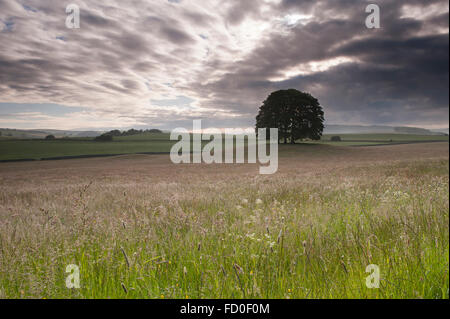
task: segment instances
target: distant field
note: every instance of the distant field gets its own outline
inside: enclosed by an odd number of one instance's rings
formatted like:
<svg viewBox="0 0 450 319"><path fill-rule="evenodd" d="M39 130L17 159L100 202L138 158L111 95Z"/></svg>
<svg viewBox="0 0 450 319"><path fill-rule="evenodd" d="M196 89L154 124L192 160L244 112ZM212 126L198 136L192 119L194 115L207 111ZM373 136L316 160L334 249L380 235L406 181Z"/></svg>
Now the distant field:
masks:
<svg viewBox="0 0 450 319"><path fill-rule="evenodd" d="M433 142L442 141L449 141L449 137L440 135L424 135L402 134L324 134L321 141L317 142L315 141L310 143L319 143L343 146L351 146L374 145L396 144L403 143ZM341 142L332 142L331 139L332 136L337 136L341 137Z"/></svg>
<svg viewBox="0 0 450 319"><path fill-rule="evenodd" d="M0 160L42 159L60 157L67 157L91 155L112 155L142 153L153 153L170 152L171 147L176 141L170 141L170 134L166 133L149 133L137 135L117 137L111 142L96 142L91 138L82 138L60 139L47 141L41 140L0 139ZM342 142L330 142L331 135L324 135L322 141L317 141L305 142L311 144L328 144L338 146L363 146L405 143L432 142L439 141L449 141L448 136L395 134L340 134Z"/></svg>
<svg viewBox="0 0 450 319"><path fill-rule="evenodd" d="M134 141L119 140L111 142L95 142L91 140L55 140L51 141L39 140L2 140L0 143L0 160L27 159L37 159L70 156L93 155L116 154L123 154L153 152L169 152L172 144L171 140Z"/></svg>
<svg viewBox="0 0 450 319"><path fill-rule="evenodd" d="M336 147L328 145L280 145L279 171L273 175L258 175L258 165L250 164L231 165L172 164L166 155L126 155L117 157L27 162L0 163L0 298L319 298L449 298L449 143L414 144L366 147ZM380 267L380 289L369 289L366 285L366 267L372 263ZM67 289L66 284L66 267L70 264L78 265L80 272L80 289Z"/></svg>
<svg viewBox="0 0 450 319"><path fill-rule="evenodd" d="M448 141L450 137L441 135L424 135L402 134L327 134L323 136L322 140L330 140L332 136L340 136L344 141L348 140L349 141L355 140L364 141L382 141L386 142L417 141L432 141L436 140L441 141Z"/></svg>

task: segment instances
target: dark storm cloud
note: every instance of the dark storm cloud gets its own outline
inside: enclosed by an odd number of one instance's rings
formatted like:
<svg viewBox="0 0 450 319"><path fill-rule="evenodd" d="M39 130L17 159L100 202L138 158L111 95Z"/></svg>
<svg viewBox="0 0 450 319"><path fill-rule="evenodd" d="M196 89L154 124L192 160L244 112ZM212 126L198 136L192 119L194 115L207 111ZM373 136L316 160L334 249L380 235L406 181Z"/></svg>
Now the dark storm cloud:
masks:
<svg viewBox="0 0 450 319"><path fill-rule="evenodd" d="M346 112L351 112L353 119L367 123L416 123L448 122L448 66L448 33L421 36L420 32L433 25L448 27L448 11L427 19L401 18L403 1L385 1L381 4L382 18L382 30L369 30L364 27L365 15L361 1L347 1L283 1L281 6L291 9L298 6L308 12L317 7L327 7L329 11L337 14L345 12L350 18L329 18L294 27L289 33L282 36L276 33L258 46L246 59L233 66L233 70L215 82L201 88L214 96L210 103L224 104L236 111L251 113L255 108L255 104L264 99L271 90L293 87L302 90L309 91L318 97L330 114L331 121L342 121L347 117ZM281 81L270 80L281 71L312 61L323 61L340 57L350 58L350 62L304 76L299 76ZM444 1L412 1L406 3L424 6ZM302 71L300 65L298 71Z"/></svg>

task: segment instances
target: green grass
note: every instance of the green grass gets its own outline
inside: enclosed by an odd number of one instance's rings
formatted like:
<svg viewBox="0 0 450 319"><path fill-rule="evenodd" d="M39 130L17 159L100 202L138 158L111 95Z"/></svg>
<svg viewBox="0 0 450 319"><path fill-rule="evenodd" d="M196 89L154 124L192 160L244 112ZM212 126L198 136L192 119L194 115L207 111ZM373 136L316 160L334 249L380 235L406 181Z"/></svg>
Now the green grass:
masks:
<svg viewBox="0 0 450 319"><path fill-rule="evenodd" d="M22 140L6 138L0 140L0 160L39 159L56 157L111 154L124 154L160 152L169 152L175 141L169 141L170 134L166 133L148 133L130 136L115 137L113 142L96 142L91 138L81 138L59 139L51 141L39 140ZM411 135L402 134L341 134L342 142L330 142L331 135L325 135L321 141L313 141L305 143L318 144L328 144L338 146L385 145L383 144L408 143L412 143L432 141L448 141L448 136Z"/></svg>
<svg viewBox="0 0 450 319"><path fill-rule="evenodd" d="M433 140L448 141L450 137L441 135L424 135L402 134L325 134L323 137L324 140L329 140L333 136L340 136L344 140L352 140L375 141L384 141L389 142L391 139L393 142L410 141L426 141Z"/></svg>
<svg viewBox="0 0 450 319"><path fill-rule="evenodd" d="M383 145L392 144L392 143L380 141L342 141L334 142L327 140L323 140L319 141L309 141L305 143L312 144L322 144L326 145L343 146L370 146Z"/></svg>
<svg viewBox="0 0 450 319"><path fill-rule="evenodd" d="M312 179L293 173L263 179L256 185L253 176L215 180L213 175L205 180L200 177L155 183L151 177L140 182L121 179L96 182L90 185L39 183L39 187L0 187L0 297L7 298L303 298L449 298L449 223L448 160L430 160L350 167L324 173L317 172ZM69 263L79 265L81 273L81 289L65 288L66 267ZM365 284L365 269L368 264L377 264L381 271L380 289L368 289Z"/></svg>
<svg viewBox="0 0 450 319"><path fill-rule="evenodd" d="M124 154L148 152L169 152L173 142L166 140L138 141L129 141L97 142L90 140L66 140L62 139L49 141L41 140L16 140L0 141L0 160L25 159L37 159L55 157L71 156L90 155L113 154Z"/></svg>
<svg viewBox="0 0 450 319"><path fill-rule="evenodd" d="M402 134L325 134L320 141L316 142L316 141L310 143L317 143L344 146L383 145L388 144L407 143L428 142L445 141L449 141L449 137L441 135L424 135ZM341 142L332 142L331 139L332 136L341 136Z"/></svg>

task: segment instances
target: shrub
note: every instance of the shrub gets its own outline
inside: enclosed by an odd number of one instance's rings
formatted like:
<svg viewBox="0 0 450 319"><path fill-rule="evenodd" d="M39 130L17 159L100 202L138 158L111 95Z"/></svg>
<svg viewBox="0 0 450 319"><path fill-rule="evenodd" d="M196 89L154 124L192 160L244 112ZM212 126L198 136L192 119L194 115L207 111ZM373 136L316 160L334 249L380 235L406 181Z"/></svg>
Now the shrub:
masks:
<svg viewBox="0 0 450 319"><path fill-rule="evenodd" d="M106 134L103 134L94 138L95 141L104 142L108 142L113 140L113 136L109 134L105 133Z"/></svg>
<svg viewBox="0 0 450 319"><path fill-rule="evenodd" d="M107 133L104 133L112 136L121 136L121 131L119 130L113 130Z"/></svg>
<svg viewBox="0 0 450 319"><path fill-rule="evenodd" d="M339 136L332 136L331 139L331 141L336 142L340 142L341 141L341 137Z"/></svg>
<svg viewBox="0 0 450 319"><path fill-rule="evenodd" d="M150 129L146 131L149 133L163 133L161 130L157 129Z"/></svg>
<svg viewBox="0 0 450 319"><path fill-rule="evenodd" d="M55 136L51 134L49 135L48 135L44 138L47 140L54 140L55 138Z"/></svg>

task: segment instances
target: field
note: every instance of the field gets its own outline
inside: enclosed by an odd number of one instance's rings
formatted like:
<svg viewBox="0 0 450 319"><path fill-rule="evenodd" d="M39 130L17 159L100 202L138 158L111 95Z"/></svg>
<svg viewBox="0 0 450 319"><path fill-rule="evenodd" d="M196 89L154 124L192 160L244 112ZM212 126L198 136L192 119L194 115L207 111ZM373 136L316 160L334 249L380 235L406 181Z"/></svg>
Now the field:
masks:
<svg viewBox="0 0 450 319"><path fill-rule="evenodd" d="M324 134L320 142L312 142L315 143L328 144L332 145L347 146L359 146L382 145L388 145L412 143L433 142L447 141L449 140L448 136L440 135L425 135L403 134ZM337 136L341 137L341 142L332 142L331 139L332 136Z"/></svg>
<svg viewBox="0 0 450 319"><path fill-rule="evenodd" d="M78 157L94 155L116 155L146 153L168 153L175 141L170 141L170 135L167 133L150 133L130 136L117 137L111 142L97 142L90 138L70 138L51 140L27 139L29 140L5 138L0 140L0 161L48 159L70 157ZM310 144L328 144L336 146L360 146L398 144L409 143L438 142L449 141L448 136L432 135L388 134L341 134L342 142L330 142L331 135L324 135L321 141L306 142Z"/></svg>
<svg viewBox="0 0 450 319"><path fill-rule="evenodd" d="M449 298L449 143L435 143L347 147L316 144L281 145L279 171L273 175L259 175L255 164L224 165L188 164L173 165L167 155L134 155L68 160L0 163L0 298ZM81 289L66 289L66 266L76 264L80 270ZM366 287L366 267L371 264L379 265L381 277L379 290ZM103 143L80 141L95 145L91 151L111 152L111 148L99 149ZM128 140L103 144L134 145L141 142ZM28 156L38 152L18 149L15 156ZM51 156L59 152L42 151L39 156ZM14 157L11 152L1 158ZM60 141L51 141L48 146Z"/></svg>
<svg viewBox="0 0 450 319"><path fill-rule="evenodd" d="M35 159L43 159L57 157L82 156L85 155L103 155L108 154L112 155L134 153L143 153L148 152L152 153L169 152L174 142L169 140L169 134L147 134L140 136L118 137L112 142L97 142L90 138L80 138L48 140L16 140L12 139L4 140L0 140L0 160Z"/></svg>

